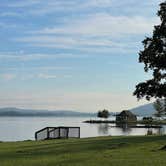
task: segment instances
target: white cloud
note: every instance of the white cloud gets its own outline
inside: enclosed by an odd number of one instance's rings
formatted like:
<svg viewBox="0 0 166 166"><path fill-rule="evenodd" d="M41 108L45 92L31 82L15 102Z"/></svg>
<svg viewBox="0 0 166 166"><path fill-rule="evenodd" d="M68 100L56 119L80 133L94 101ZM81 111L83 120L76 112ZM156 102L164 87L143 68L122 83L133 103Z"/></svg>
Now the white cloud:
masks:
<svg viewBox="0 0 166 166"><path fill-rule="evenodd" d="M0 28L8 29L11 28L16 28L18 26L16 24L12 24L3 22L0 22Z"/></svg>
<svg viewBox="0 0 166 166"><path fill-rule="evenodd" d="M65 75L62 77L67 78L72 78L72 75Z"/></svg>
<svg viewBox="0 0 166 166"><path fill-rule="evenodd" d="M54 53L56 54L52 53L53 54L32 53L31 54L29 53L11 52L0 52L0 58L1 60L5 59L9 60L26 61L30 61L46 59L51 59L72 58L87 57L86 55L81 56L76 54L68 53ZM62 67L55 67L54 65L54 69L56 68L57 68L57 69ZM54 43L53 43L54 45L56 44ZM33 39L32 37L31 39ZM49 68L51 68L50 66ZM29 42L29 39L28 40Z"/></svg>
<svg viewBox="0 0 166 166"><path fill-rule="evenodd" d="M37 54L37 53L35 54L31 53L33 54L29 54L17 52L3 52L5 53L0 53L0 58L3 59L9 59L13 60L11 59L15 60L14 59L18 60L27 61L32 60L36 60L48 57L48 54Z"/></svg>
<svg viewBox="0 0 166 166"><path fill-rule="evenodd" d="M65 75L59 74L58 76L54 74L50 73L49 72L47 68L45 71L45 68L41 68L41 71L46 72L48 73L39 73L39 71L35 72L34 73L34 69L29 69L33 71L33 73L32 74L28 74L28 73L24 71L24 72L22 71L21 73L17 72L17 74L15 73L4 73L0 74L0 80L10 81L17 78L17 80L26 81L24 80L39 79L67 79L72 78L72 75L70 74L63 74ZM18 70L18 68L16 69Z"/></svg>
<svg viewBox="0 0 166 166"><path fill-rule="evenodd" d="M63 66L41 66L39 67L31 67L32 70L42 70L46 71L55 70L71 70L71 67Z"/></svg>
<svg viewBox="0 0 166 166"><path fill-rule="evenodd" d="M85 51L98 52L109 52L120 51L124 52L129 51L127 52L132 52L138 49L139 44L134 39L130 42L117 42L113 39L117 39L121 40L127 38L131 38L135 35L143 35L151 33L154 25L160 23L157 17L151 18L147 18L135 16L134 17L118 16L113 16L106 13L101 13L99 14L91 15L87 18L81 20L77 20L68 22L63 26L58 28L47 28L40 30L32 32L27 36L15 39L14 40L18 42L23 42L30 46L39 47L57 48L68 49L76 49Z"/></svg>
<svg viewBox="0 0 166 166"><path fill-rule="evenodd" d="M128 10L133 10L133 14L135 13L134 11L151 9L153 7L159 4L162 0L158 0L144 1L140 3L139 3L135 0L125 0L121 1L113 0L69 0L71 1L65 0L46 0L48 1L42 0L28 0L24 1L20 0L14 0L16 1L6 3L4 6L15 8L24 8L24 11L27 11L23 14L42 15L43 15L61 11L68 11L70 12L77 11L75 12L80 11L83 13L85 10L90 9L91 12L94 9L104 9L108 8L115 9L119 8L120 9L123 11L127 9Z"/></svg>
<svg viewBox="0 0 166 166"><path fill-rule="evenodd" d="M44 73L40 73L39 75L38 73L38 78L45 79L56 79L56 78L60 79L67 78L72 78L72 75L67 74L69 75L58 75L58 76L54 74L50 74L46 73L48 74Z"/></svg>
<svg viewBox="0 0 166 166"><path fill-rule="evenodd" d="M28 37L24 37L17 39L16 40L16 41L25 42L34 45L51 47L60 48L69 48L77 46L96 46L94 47L103 46L109 46L113 44L110 40L105 39L101 39L85 38L73 36L69 37L60 36L60 37L55 36L43 35L39 35L37 36Z"/></svg>
<svg viewBox="0 0 166 166"><path fill-rule="evenodd" d="M112 0L89 0L87 1L82 2L84 3L77 4L80 6L77 8L86 8L84 9L89 8L97 8L95 7L102 8L107 7L107 8L111 6L112 6Z"/></svg>
<svg viewBox="0 0 166 166"><path fill-rule="evenodd" d="M28 0L24 1L20 0L16 0L18 1L11 2L6 5L6 6L11 7L17 8L16 7L18 8L23 7L27 7L39 4L39 3L43 1L41 0Z"/></svg>
<svg viewBox="0 0 166 166"><path fill-rule="evenodd" d="M16 78L16 74L10 73L2 73L4 74L0 74L0 78L4 80L8 81L12 80Z"/></svg>
<svg viewBox="0 0 166 166"><path fill-rule="evenodd" d="M26 12L26 14L39 15L43 15L55 12L64 11L78 11L83 10L88 8L92 8L99 7L99 8L106 7L110 6L111 2L111 0L83 0L85 1L79 0L69 0L71 1L63 0L55 0L57 1L49 0L46 1L42 0L28 0L24 1L17 1L13 3L9 2L11 3L6 4L6 6L14 8L24 8L25 11L27 7L28 9ZM30 9L29 7L31 7Z"/></svg>
<svg viewBox="0 0 166 166"><path fill-rule="evenodd" d="M53 75L41 73L37 76L40 78L45 79L54 79L58 77L55 75Z"/></svg>
<svg viewBox="0 0 166 166"><path fill-rule="evenodd" d="M11 17L9 16L13 17L18 16L22 16L22 15L16 12L2 12L1 14L0 12L0 16L3 17Z"/></svg>
<svg viewBox="0 0 166 166"><path fill-rule="evenodd" d="M109 39L106 38L108 37L99 37L95 38L87 37L89 38L78 36L64 37L59 37L47 35L40 35L36 36L28 37L23 37L15 40L18 42L25 42L28 46L35 47L43 47L52 48L71 49L76 50L84 52L89 53L92 55L93 55L93 53L112 53L116 52L123 53L132 53L136 51L139 48L140 42L137 42L133 41L125 43L126 42L113 42ZM85 57L88 55L82 54L78 54L80 55L65 56L67 59L67 57L71 58L76 57Z"/></svg>
<svg viewBox="0 0 166 166"><path fill-rule="evenodd" d="M40 30L36 33L45 34L74 34L96 36L101 36L108 35L115 36L127 34L145 34L153 31L152 30L154 25L159 23L159 19L157 17L151 18L147 18L136 16L132 17L122 16L112 16L106 13L101 13L99 14L91 15L87 18L81 20L77 20L70 22L66 25L64 27L56 28L46 28L42 30Z"/></svg>
<svg viewBox="0 0 166 166"><path fill-rule="evenodd" d="M35 78L35 75L33 74L24 74L23 76L23 74L16 79L20 80L19 79L22 81L25 81L30 80Z"/></svg>

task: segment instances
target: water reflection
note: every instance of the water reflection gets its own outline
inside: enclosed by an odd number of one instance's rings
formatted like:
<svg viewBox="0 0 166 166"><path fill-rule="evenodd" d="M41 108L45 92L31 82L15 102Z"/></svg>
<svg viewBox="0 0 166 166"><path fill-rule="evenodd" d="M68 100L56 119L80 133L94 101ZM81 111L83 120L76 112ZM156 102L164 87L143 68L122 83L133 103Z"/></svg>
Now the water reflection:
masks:
<svg viewBox="0 0 166 166"><path fill-rule="evenodd" d="M161 129L160 127L157 131L157 134L160 135L164 135L165 133L165 128L163 126Z"/></svg>
<svg viewBox="0 0 166 166"><path fill-rule="evenodd" d="M107 124L98 124L98 132L101 136L103 134L104 135L108 135L109 131L108 133L109 129L109 125Z"/></svg>
<svg viewBox="0 0 166 166"><path fill-rule="evenodd" d="M164 135L165 133L165 126L158 126L156 127L148 126L133 124L122 123L118 123L114 126L117 128L121 129L122 135L137 135L138 131L141 131L142 135Z"/></svg>
<svg viewBox="0 0 166 166"><path fill-rule="evenodd" d="M149 131L148 132L148 128L134 128L134 126L132 126L125 124L95 124L81 123L86 120L87 120L87 117L82 118L82 117L73 118L69 117L65 118L58 118L52 117L54 118L48 117L50 118L44 117L40 117L42 118L36 117L14 117L10 118L0 118L0 141L16 141L21 140L34 139L34 134L36 131L41 129L47 126L76 126L80 127L81 137L82 138L86 137L105 136L109 135L113 136L132 135L147 135ZM158 134L162 135L166 133L166 125L163 125L163 128L152 128L152 134Z"/></svg>
<svg viewBox="0 0 166 166"><path fill-rule="evenodd" d="M152 128L148 128L146 136L147 135L164 135L165 134L165 130L163 126L162 128L158 128L156 129Z"/></svg>
<svg viewBox="0 0 166 166"><path fill-rule="evenodd" d="M124 132L124 135L127 135L125 134L130 135L131 131L132 131L131 126L130 124L124 123L122 124L118 123L117 122L116 127L119 127L121 130L123 134Z"/></svg>

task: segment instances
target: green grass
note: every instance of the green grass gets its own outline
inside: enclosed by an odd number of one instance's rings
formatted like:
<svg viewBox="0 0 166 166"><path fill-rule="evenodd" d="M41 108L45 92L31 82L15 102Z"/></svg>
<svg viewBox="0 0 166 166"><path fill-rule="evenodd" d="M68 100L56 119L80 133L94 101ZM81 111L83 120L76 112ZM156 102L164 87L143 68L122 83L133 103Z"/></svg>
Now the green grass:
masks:
<svg viewBox="0 0 166 166"><path fill-rule="evenodd" d="M32 141L14 142L10 142L0 143L0 166L138 166L166 166L166 150L160 150L160 148L166 145L166 136L131 136L129 137L103 137L80 139L59 140L39 141Z"/></svg>

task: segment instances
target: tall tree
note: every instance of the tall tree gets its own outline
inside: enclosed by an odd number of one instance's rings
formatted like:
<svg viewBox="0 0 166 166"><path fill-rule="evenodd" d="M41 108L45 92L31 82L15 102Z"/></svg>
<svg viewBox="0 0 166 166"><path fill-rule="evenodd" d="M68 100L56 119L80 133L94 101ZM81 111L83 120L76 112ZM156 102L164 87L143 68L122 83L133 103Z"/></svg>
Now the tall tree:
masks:
<svg viewBox="0 0 166 166"><path fill-rule="evenodd" d="M148 37L143 41L144 49L143 51L140 51L139 56L139 61L140 63L144 63L145 67L144 68L145 72L153 71L152 72L152 78L144 82L142 82L137 85L136 84L136 89L133 94L137 96L138 100L144 97L149 101L151 97L160 98L166 98L166 1L160 4L160 9L158 12L158 16L160 17L161 23L160 25L154 26L154 29L152 37Z"/></svg>

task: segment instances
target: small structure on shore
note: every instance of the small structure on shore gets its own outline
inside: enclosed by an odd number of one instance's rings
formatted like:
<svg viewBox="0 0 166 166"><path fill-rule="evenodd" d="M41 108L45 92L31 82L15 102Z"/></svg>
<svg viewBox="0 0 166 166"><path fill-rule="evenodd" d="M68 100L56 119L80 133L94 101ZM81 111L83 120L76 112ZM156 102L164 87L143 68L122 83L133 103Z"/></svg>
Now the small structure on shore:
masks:
<svg viewBox="0 0 166 166"><path fill-rule="evenodd" d="M46 127L40 130L35 133L35 139L38 140L56 139L65 138L80 138L80 127L67 127L61 126L59 127Z"/></svg>
<svg viewBox="0 0 166 166"><path fill-rule="evenodd" d="M116 115L116 122L136 122L137 120L137 116L131 112L127 110L125 110L120 113L121 114Z"/></svg>

